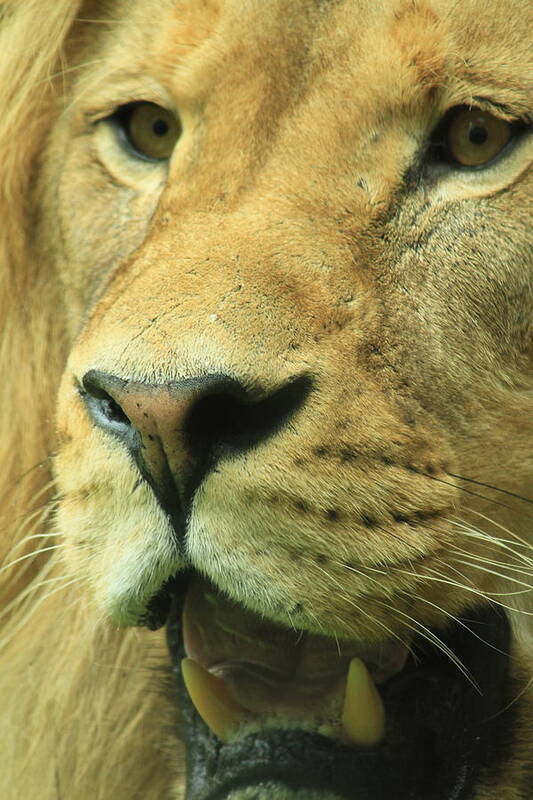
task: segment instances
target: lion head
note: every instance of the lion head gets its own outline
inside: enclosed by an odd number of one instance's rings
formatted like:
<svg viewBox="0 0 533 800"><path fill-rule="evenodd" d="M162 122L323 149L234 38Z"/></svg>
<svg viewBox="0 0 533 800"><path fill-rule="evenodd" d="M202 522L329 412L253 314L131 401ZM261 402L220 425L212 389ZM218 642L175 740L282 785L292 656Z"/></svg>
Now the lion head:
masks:
<svg viewBox="0 0 533 800"><path fill-rule="evenodd" d="M5 736L11 743L3 797L181 797L184 741L189 799L527 800L531 778L531 654L526 623L530 610L533 407L533 262L531 256L531 7L508 0L343 2L199 0L57 2L47 13L33 0L0 16L4 47L3 208L5 444Z"/></svg>

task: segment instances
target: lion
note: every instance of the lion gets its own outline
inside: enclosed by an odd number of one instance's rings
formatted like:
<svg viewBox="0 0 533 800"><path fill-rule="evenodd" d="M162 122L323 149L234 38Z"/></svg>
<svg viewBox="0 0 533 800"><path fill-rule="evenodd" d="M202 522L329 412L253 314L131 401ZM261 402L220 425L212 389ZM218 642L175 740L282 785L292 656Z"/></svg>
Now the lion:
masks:
<svg viewBox="0 0 533 800"><path fill-rule="evenodd" d="M0 5L1 144L2 496L1 760L0 795L7 800L164 800L530 800L533 795L533 648L531 632L533 457L533 270L531 225L532 7L526 0L290 0L54 0L24 0Z"/></svg>

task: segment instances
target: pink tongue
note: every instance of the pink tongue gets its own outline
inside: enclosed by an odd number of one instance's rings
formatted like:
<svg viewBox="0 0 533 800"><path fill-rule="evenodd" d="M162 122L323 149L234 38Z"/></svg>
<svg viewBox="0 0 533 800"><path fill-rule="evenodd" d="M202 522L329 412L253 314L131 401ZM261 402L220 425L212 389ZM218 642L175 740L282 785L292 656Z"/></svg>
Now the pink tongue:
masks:
<svg viewBox="0 0 533 800"><path fill-rule="evenodd" d="M313 710L323 705L324 698L345 683L351 657L358 656L364 660L375 680L380 683L403 668L407 654L406 648L394 642L368 644L360 642L338 642L325 636L292 631L267 621L228 600L206 581L196 577L189 588L183 612L183 633L186 654L214 674L222 678L228 683L235 698L244 708L256 712L289 709Z"/></svg>

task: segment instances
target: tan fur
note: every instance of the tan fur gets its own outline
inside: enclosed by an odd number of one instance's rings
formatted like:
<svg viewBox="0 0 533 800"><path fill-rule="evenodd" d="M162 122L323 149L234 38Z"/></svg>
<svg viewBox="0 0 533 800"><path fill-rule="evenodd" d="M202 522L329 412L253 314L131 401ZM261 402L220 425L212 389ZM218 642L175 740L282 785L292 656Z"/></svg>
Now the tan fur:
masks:
<svg viewBox="0 0 533 800"><path fill-rule="evenodd" d="M0 206L1 432L0 536L2 611L0 671L1 797L76 800L180 797L182 759L170 731L172 715L157 668L168 660L162 635L116 626L136 621L148 598L175 569L167 521L122 449L91 424L74 385L91 368L140 381L170 381L217 371L272 391L295 374L313 373L317 386L292 427L209 478L194 502L188 557L237 600L281 622L337 636L375 638L441 624L482 597L511 607L518 729L510 758L480 785L477 800L525 800L523 766L533 745L533 701L530 696L531 646L524 611L531 613L529 585L532 506L499 492L457 480L460 474L522 496L533 497L533 302L530 229L531 187L526 169L532 146L526 142L487 171L448 174L405 191L400 183L430 131L450 106L495 101L504 119L531 113L530 3L514 0L340 2L223 0L143 0L139 3L24 0L6 4L0 23ZM169 171L133 162L94 121L134 98L177 108L185 127Z"/></svg>

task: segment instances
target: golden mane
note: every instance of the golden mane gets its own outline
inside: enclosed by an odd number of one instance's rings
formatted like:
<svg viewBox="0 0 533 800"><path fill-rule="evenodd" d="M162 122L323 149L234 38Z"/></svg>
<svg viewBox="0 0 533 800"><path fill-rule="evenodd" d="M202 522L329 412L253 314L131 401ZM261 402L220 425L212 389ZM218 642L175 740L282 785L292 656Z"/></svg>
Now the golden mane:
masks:
<svg viewBox="0 0 533 800"><path fill-rule="evenodd" d="M6 4L0 17L0 91L2 111L0 122L1 177L0 276L0 362L2 369L0 436L2 459L0 530L0 597L1 617L0 650L0 728L3 745L0 794L4 799L129 797L160 798L169 785L168 758L156 741L155 714L160 729L163 711L152 668L165 651L153 634L148 641L137 631L97 631L85 612L79 585L60 566L61 547L54 536L50 460L53 451L54 405L68 344L65 326L69 311L62 306L53 269L32 254L32 175L42 144L59 103L63 65L62 48L81 3L67 0L44 4L38 0L26 0L11 7Z"/></svg>

